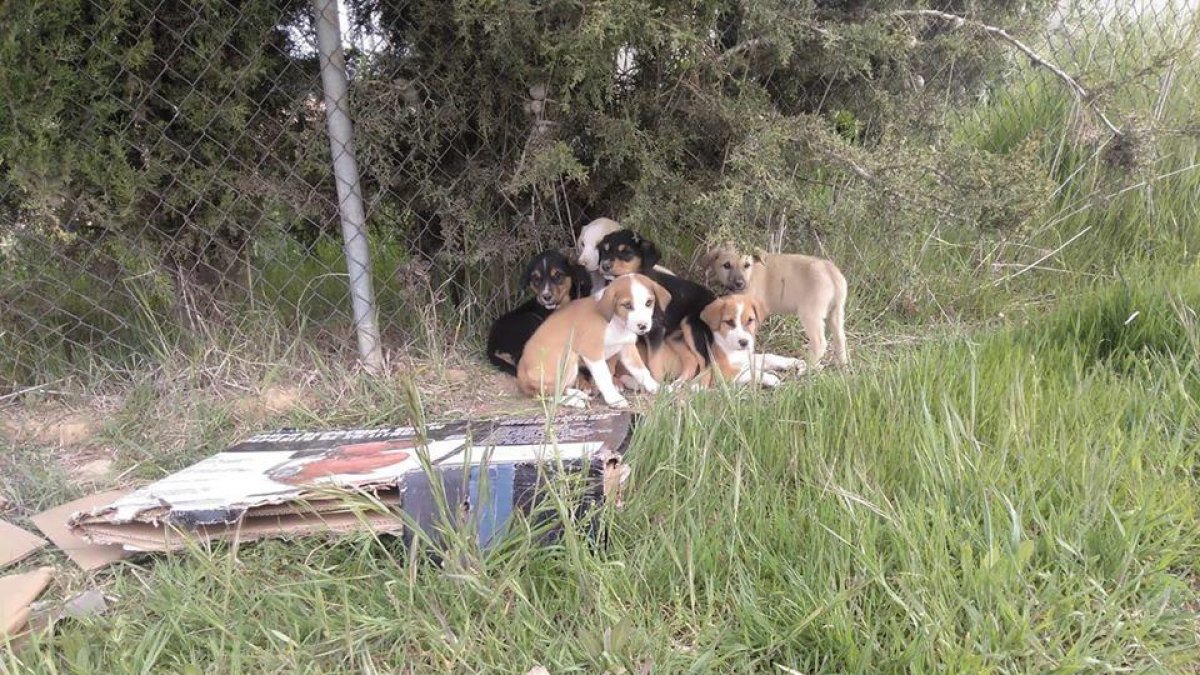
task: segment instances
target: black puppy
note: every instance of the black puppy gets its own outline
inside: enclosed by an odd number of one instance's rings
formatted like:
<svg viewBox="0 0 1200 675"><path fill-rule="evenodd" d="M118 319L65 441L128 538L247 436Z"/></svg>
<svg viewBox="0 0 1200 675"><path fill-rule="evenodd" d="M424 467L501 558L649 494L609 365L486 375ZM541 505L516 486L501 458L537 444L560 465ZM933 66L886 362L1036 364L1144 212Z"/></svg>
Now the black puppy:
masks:
<svg viewBox="0 0 1200 675"><path fill-rule="evenodd" d="M625 274L636 273L643 274L662 286L671 294L671 300L664 308L656 310L651 331L645 337L650 359L647 365L656 380L661 379L661 367L657 356L666 336L675 333L685 322L697 333L704 333L707 327L698 317L705 307L717 298L707 287L691 281L653 269L661 257L656 245L630 230L619 230L604 237L598 245L599 268L608 281ZM703 355L707 359L707 349Z"/></svg>
<svg viewBox="0 0 1200 675"><path fill-rule="evenodd" d="M566 257L555 251L547 251L540 254L529 263L521 279L521 286L529 288L534 294L533 298L495 320L490 329L487 345L488 361L501 370L514 376L526 343L547 316L570 300L591 295L591 281L585 268L569 261Z"/></svg>

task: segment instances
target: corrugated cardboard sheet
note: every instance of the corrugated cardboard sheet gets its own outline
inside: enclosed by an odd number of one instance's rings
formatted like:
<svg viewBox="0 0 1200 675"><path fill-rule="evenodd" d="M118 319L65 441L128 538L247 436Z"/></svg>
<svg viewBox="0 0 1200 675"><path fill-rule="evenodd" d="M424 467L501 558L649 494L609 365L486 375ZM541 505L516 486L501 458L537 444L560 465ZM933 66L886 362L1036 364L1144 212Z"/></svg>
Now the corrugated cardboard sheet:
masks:
<svg viewBox="0 0 1200 675"><path fill-rule="evenodd" d="M170 550L213 539L240 540L356 531L404 532L406 520L431 533L450 509L469 510L481 544L486 545L501 531L514 511L530 512L549 473L579 473L594 479L596 497L619 488L625 469L620 463L634 423L628 412L558 417L549 423L544 418L448 422L417 429L410 427L280 432L257 435L181 471L127 495L76 513L69 520L70 531L96 544L118 544L130 551Z"/></svg>

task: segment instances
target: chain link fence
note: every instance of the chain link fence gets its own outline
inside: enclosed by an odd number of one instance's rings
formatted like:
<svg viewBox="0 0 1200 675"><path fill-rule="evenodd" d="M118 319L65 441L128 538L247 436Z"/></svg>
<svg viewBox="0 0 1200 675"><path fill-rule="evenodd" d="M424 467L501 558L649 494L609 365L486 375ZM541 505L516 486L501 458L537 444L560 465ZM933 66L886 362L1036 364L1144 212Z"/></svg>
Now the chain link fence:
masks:
<svg viewBox="0 0 1200 675"><path fill-rule="evenodd" d="M771 3L498 3L431 0L206 0L188 3L11 0L1 10L0 76L7 101L0 109L0 395L103 365L128 369L217 344L246 346L282 334L302 338L331 356L378 367L386 350L468 348L521 292L516 283L524 261L543 249L572 247L576 231L592 217L614 216L662 241L670 264L686 271L705 242L746 228L771 246L833 254L871 289L860 301L884 314L898 302L880 268L913 269L911 260L872 258L864 244L909 229L918 242L949 222L1022 221L1013 204L1056 198L1062 176L1032 198L1020 162L993 176L991 166L1014 155L998 138L983 159L947 149L974 127L998 135L1004 113L1037 108L1089 148L1133 164L1149 146L1129 139L1188 131L1165 110L1180 67L1196 57L1194 2L997 2L991 11L969 2L939 2L920 12L902 3L820 1L795 8ZM956 162L979 174L966 188L949 176L933 190L921 181Z"/></svg>

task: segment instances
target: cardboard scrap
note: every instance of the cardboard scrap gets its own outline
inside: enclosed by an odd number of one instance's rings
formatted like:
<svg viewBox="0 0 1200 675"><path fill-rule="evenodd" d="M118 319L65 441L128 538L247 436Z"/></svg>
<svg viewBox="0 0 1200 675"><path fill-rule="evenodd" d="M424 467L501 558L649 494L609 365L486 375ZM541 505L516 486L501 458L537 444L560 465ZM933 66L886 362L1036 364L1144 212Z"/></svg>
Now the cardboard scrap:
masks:
<svg viewBox="0 0 1200 675"><path fill-rule="evenodd" d="M42 567L25 573L0 577L0 641L14 637L25 627L31 613L30 605L50 583L54 573L54 567Z"/></svg>
<svg viewBox="0 0 1200 675"><path fill-rule="evenodd" d="M46 540L0 519L0 568L9 565L25 558L47 544Z"/></svg>
<svg viewBox="0 0 1200 675"><path fill-rule="evenodd" d="M85 571L92 571L133 555L119 546L103 545L90 542L82 538L68 528L68 519L75 513L92 509L113 502L129 493L129 489L120 489L92 495L59 506L36 515L31 518L36 527L71 559Z"/></svg>
<svg viewBox="0 0 1200 675"><path fill-rule="evenodd" d="M564 471L584 473L595 480L596 499L616 483L610 475L618 468L632 430L631 414L607 412L593 415L562 416L549 423L543 418L447 422L416 429L412 427L275 432L257 435L168 477L119 498L93 502L70 518L70 531L96 544L118 544L131 551L177 550L192 543L220 539L240 541L265 537L292 537L328 532L366 531L408 533L401 513L432 537L446 514L446 503L463 513L484 547L498 535L514 511L527 513L539 501L546 474Z"/></svg>

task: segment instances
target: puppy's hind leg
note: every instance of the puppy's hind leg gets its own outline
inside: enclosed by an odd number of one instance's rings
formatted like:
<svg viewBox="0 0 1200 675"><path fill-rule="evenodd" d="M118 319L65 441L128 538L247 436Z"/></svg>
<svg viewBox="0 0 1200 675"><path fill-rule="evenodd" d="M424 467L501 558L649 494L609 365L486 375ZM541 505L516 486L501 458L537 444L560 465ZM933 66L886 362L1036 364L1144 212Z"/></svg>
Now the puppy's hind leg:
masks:
<svg viewBox="0 0 1200 675"><path fill-rule="evenodd" d="M563 393L558 402L560 404L564 406L581 409L586 408L589 397L587 393L579 389L569 387L564 389Z"/></svg>
<svg viewBox="0 0 1200 675"><path fill-rule="evenodd" d="M838 292L835 297L834 304L829 321L832 338L832 345L838 365L845 367L849 365L850 360L844 327L845 317L845 307L847 296L847 290L844 278L840 280Z"/></svg>
<svg viewBox="0 0 1200 675"><path fill-rule="evenodd" d="M808 340L810 369L818 369L827 350L827 343L825 333L825 318L820 310L807 310L799 316Z"/></svg>
<svg viewBox="0 0 1200 675"><path fill-rule="evenodd" d="M651 372L643 363L636 345L629 345L620 352L620 363L643 389L649 393L656 393L659 387L658 382Z"/></svg>
<svg viewBox="0 0 1200 675"><path fill-rule="evenodd" d="M615 408L625 408L629 406L628 402L615 387L609 370L605 360L592 361L584 359L584 362L591 375L596 387L600 392L606 404Z"/></svg>

